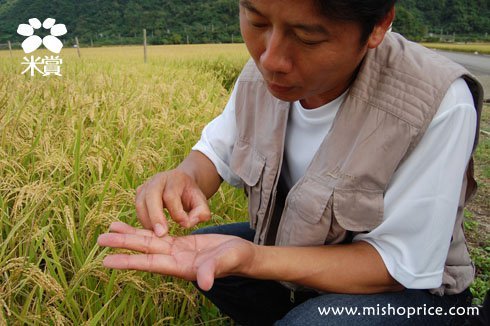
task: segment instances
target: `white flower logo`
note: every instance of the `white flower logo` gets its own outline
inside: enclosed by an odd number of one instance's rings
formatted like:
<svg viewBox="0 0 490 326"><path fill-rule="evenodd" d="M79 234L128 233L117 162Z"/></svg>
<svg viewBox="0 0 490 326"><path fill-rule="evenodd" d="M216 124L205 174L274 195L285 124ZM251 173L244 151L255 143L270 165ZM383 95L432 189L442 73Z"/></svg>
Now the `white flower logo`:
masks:
<svg viewBox="0 0 490 326"><path fill-rule="evenodd" d="M27 37L21 45L25 53L30 53L38 49L42 43L45 47L52 52L56 53L60 53L63 46L62 42L56 37L59 36L66 35L67 31L65 24L55 24L56 20L52 18L46 18L42 24L42 26L40 21L36 18L29 19L29 24L21 24L18 26L17 33L23 36ZM38 29L42 27L41 26L45 29L50 30L50 35L46 36L42 39L38 36L34 35L34 29Z"/></svg>

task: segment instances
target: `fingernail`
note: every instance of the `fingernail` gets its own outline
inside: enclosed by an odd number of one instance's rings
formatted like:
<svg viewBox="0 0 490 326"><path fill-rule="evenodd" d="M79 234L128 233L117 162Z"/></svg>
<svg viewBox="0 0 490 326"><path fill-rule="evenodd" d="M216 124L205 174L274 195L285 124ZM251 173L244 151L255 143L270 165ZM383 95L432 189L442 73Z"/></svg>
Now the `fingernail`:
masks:
<svg viewBox="0 0 490 326"><path fill-rule="evenodd" d="M160 237L161 237L165 235L165 229L162 225L158 223L157 225L156 223L154 230L156 235Z"/></svg>

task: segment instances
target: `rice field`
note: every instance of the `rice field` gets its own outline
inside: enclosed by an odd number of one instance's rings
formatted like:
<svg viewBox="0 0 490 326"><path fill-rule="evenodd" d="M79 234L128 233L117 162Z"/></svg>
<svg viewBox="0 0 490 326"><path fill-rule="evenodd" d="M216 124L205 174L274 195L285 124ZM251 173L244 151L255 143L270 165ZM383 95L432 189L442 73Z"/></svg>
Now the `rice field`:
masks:
<svg viewBox="0 0 490 326"><path fill-rule="evenodd" d="M422 43L425 47L441 50L461 52L466 52L473 53L477 52L480 54L490 54L490 43Z"/></svg>
<svg viewBox="0 0 490 326"><path fill-rule="evenodd" d="M133 225L138 225L133 203L136 187L158 172L175 167L191 149L207 122L220 113L226 102L234 81L248 57L245 45L191 45L187 46L153 46L148 48L148 63L143 63L143 47L116 47L81 49L82 57L78 58L76 49L62 49L61 76L22 75L24 52L14 51L12 58L8 51L0 51L0 325L177 325L229 324L229 320L223 316L188 283L172 278L131 271L112 271L102 267L101 262L108 251L97 246L96 239L113 221L122 220ZM224 185L210 202L213 215L211 224L221 224L246 219L246 200L241 192ZM190 232L170 224L172 234L182 234ZM49 53L38 50L35 54L42 57Z"/></svg>
<svg viewBox="0 0 490 326"><path fill-rule="evenodd" d="M22 75L24 52L16 51L11 59L8 51L0 51L0 325L75 325L218 324L225 321L217 312L189 283L147 273L111 271L102 267L101 262L107 251L95 245L98 235L107 230L111 222L121 220L138 226L133 203L136 187L157 172L175 167L197 141L205 124L220 113L227 100L233 82L248 57L244 45L149 47L148 64L143 64L143 47L134 47L82 49L82 59L77 58L76 49L63 49L61 55L61 76ZM246 205L242 193L223 186L211 202L214 223L218 224L246 218ZM185 233L179 228L173 228L173 234ZM48 54L38 50L34 53L40 56Z"/></svg>

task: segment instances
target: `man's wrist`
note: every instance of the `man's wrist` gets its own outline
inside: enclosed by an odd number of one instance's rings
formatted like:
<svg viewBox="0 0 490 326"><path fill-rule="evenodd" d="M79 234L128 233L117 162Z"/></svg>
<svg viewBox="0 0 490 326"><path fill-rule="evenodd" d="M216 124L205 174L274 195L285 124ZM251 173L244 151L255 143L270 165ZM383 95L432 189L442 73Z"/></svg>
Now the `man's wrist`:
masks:
<svg viewBox="0 0 490 326"><path fill-rule="evenodd" d="M240 276L254 278L260 278L257 272L260 270L260 263L262 260L264 246L258 245L252 242L249 242L249 247L250 245L251 251L250 258L245 260L240 266L238 273Z"/></svg>
<svg viewBox="0 0 490 326"><path fill-rule="evenodd" d="M207 198L210 198L218 190L222 180L213 163L205 155L198 151L191 151L187 158L179 164L175 170L185 174L197 185Z"/></svg>
<svg viewBox="0 0 490 326"><path fill-rule="evenodd" d="M175 172L184 174L185 175L191 179L196 183L197 183L196 177L194 173L191 171L190 171L184 167L180 165L174 169Z"/></svg>

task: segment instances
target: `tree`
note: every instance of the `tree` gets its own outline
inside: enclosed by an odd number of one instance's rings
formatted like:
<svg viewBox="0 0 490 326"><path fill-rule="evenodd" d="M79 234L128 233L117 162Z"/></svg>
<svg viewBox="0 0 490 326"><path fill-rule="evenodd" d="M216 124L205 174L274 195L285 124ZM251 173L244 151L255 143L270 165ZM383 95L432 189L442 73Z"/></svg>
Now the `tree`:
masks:
<svg viewBox="0 0 490 326"><path fill-rule="evenodd" d="M400 5L397 9L396 17L393 26L393 30L405 36L406 38L414 40L420 40L427 32L427 27L422 24L422 23L414 14Z"/></svg>

